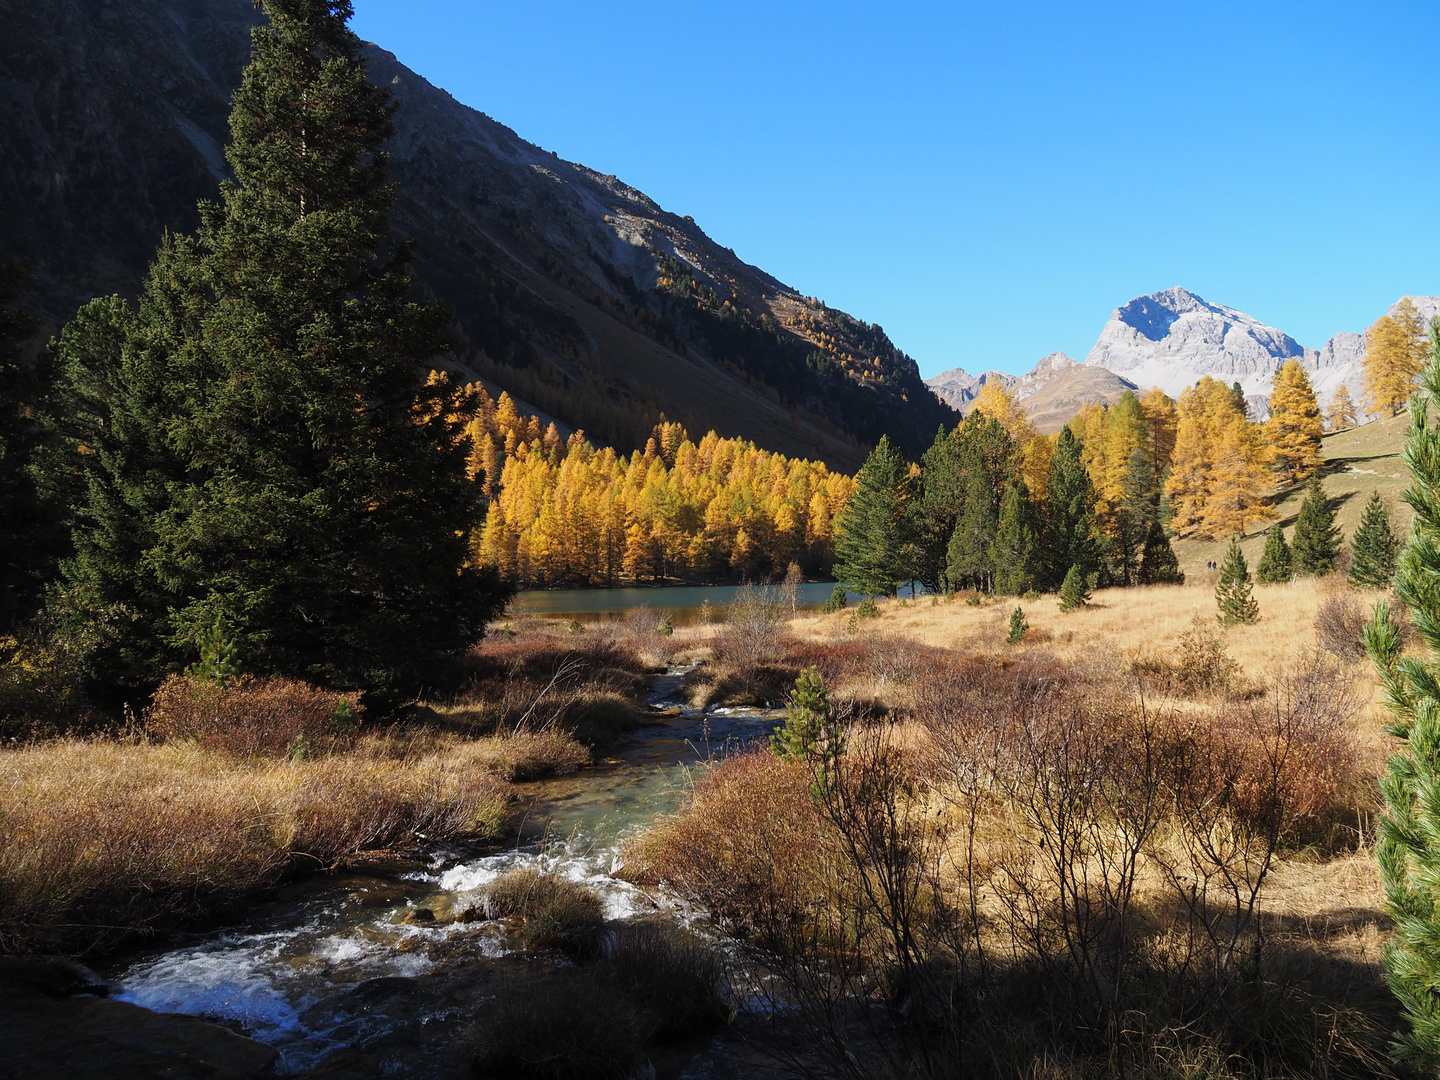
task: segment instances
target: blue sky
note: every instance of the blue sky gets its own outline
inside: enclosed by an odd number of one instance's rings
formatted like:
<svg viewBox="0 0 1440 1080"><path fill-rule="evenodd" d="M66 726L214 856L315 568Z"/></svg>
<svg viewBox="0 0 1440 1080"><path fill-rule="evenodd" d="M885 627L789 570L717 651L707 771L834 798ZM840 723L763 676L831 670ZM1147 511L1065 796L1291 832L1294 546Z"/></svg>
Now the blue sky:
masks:
<svg viewBox="0 0 1440 1080"><path fill-rule="evenodd" d="M355 30L467 104L490 114L538 145L627 181L789 285L882 326L928 376L953 366L1021 372L1055 348L1082 360L1115 305L1174 284L1246 311L1316 349L1336 330L1361 330L1403 293L1440 293L1440 134L1440 3L1427 2L1299 4L923 3L618 3L607 0L355 0Z"/></svg>

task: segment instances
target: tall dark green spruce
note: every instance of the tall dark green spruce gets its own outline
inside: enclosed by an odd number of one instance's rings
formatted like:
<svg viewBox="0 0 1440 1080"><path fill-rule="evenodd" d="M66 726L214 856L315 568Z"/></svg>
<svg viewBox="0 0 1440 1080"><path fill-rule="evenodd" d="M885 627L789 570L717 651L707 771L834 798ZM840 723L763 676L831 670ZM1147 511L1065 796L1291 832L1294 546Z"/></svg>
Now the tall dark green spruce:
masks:
<svg viewBox="0 0 1440 1080"><path fill-rule="evenodd" d="M908 505L914 493L909 464L887 437L883 435L857 475L855 488L836 526L834 575L838 581L868 595L893 595L904 578L907 566Z"/></svg>
<svg viewBox="0 0 1440 1080"><path fill-rule="evenodd" d="M1041 547L1045 555L1041 587L1046 590L1059 588L1072 567L1076 567L1081 577L1087 581L1098 569L1099 556L1094 527L1095 491L1081 456L1083 445L1066 426L1059 433L1050 466L1050 474L1044 501L1045 517Z"/></svg>
<svg viewBox="0 0 1440 1080"><path fill-rule="evenodd" d="M916 497L910 503L909 539L911 555L909 573L934 591L943 591L948 582L950 543L960 518L964 515L972 488L997 505L1006 485L1019 469L1019 450L1001 424L981 413L973 411L948 434L942 430L921 461L921 479Z"/></svg>
<svg viewBox="0 0 1440 1080"><path fill-rule="evenodd" d="M1318 472L1309 481L1291 540L1292 566L1294 572L1307 575L1324 575L1333 572L1340 547L1340 530L1334 523L1336 512L1324 493Z"/></svg>
<svg viewBox="0 0 1440 1080"><path fill-rule="evenodd" d="M1394 588L1429 655L1402 657L1401 632L1386 601L1377 602L1373 620L1365 631L1366 644L1383 682L1385 701L1393 716L1388 731L1403 742L1390 760L1381 785L1384 807L1375 846L1394 932L1384 951L1389 986L1401 1005L1409 1028L1396 1038L1395 1049L1433 1076L1440 1067L1440 892L1435 885L1440 876L1440 706L1440 669L1435 660L1440 642L1440 524L1440 428L1434 427L1436 409L1440 407L1440 330L1432 329L1432 356L1421 377L1422 389L1410 402L1410 425L1404 456L1412 477L1405 499L1415 511L1411 536L1399 556Z"/></svg>
<svg viewBox="0 0 1440 1080"><path fill-rule="evenodd" d="M1278 523L1270 528L1256 571L1257 581L1263 584L1277 584L1289 582L1293 577L1292 552L1285 540L1282 527Z"/></svg>
<svg viewBox="0 0 1440 1080"><path fill-rule="evenodd" d="M1036 530L1034 526L1032 505L1023 480L1017 479L1007 486L1003 497L990 559L995 575L995 591L1000 594L1019 595L1031 589L1035 581L1036 543Z"/></svg>
<svg viewBox="0 0 1440 1080"><path fill-rule="evenodd" d="M1351 567L1348 578L1352 584L1377 588L1390 588L1394 579L1399 543L1391 527L1386 507L1378 492L1374 492L1351 539Z"/></svg>
<svg viewBox="0 0 1440 1080"><path fill-rule="evenodd" d="M223 184L219 204L202 204L199 234L169 239L160 249L135 312L115 300L93 301L60 336L59 358L75 389L76 447L83 449L89 495L76 528L77 553L56 606L71 624L100 621L111 629L95 660L98 675L118 690L134 690L196 660L201 639L223 637L243 671L294 675L331 685L363 687L393 698L444 676L445 661L476 641L510 594L497 578L467 564L468 540L482 510L465 471L466 445L445 404L450 389L427 374L448 349L446 310L410 300L412 244L390 240L388 214L396 196L383 147L394 132L388 91L369 84L346 0L265 0L269 24L254 31L252 60L233 101L228 158L236 180ZM95 426L94 445L79 443L87 420Z"/></svg>
<svg viewBox="0 0 1440 1080"><path fill-rule="evenodd" d="M984 592L994 591L995 583L995 546L998 522L998 508L989 479L980 471L972 471L969 475L965 505L948 545L947 578L952 588L969 588Z"/></svg>
<svg viewBox="0 0 1440 1080"><path fill-rule="evenodd" d="M40 389L36 368L23 360L22 347L35 330L32 321L14 306L26 283L26 274L17 266L0 262L0 633L9 632L38 611L43 585L54 568L57 546L48 506L42 500L35 476L35 455L42 436L37 418Z"/></svg>
<svg viewBox="0 0 1440 1080"><path fill-rule="evenodd" d="M1224 626L1253 623L1259 618L1259 609L1253 594L1248 566L1238 541L1233 538L1221 563L1220 574L1215 593L1218 611L1217 620Z"/></svg>
<svg viewBox="0 0 1440 1080"><path fill-rule="evenodd" d="M1137 577L1138 583L1142 585L1169 584L1184 584L1185 576L1180 567L1169 537L1159 518L1151 519L1143 545Z"/></svg>

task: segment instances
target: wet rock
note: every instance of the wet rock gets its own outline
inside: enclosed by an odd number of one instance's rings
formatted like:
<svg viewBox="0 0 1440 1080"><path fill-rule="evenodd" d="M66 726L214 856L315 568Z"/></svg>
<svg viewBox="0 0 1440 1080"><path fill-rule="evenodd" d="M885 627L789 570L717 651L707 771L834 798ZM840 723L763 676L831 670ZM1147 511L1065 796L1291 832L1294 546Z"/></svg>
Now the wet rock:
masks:
<svg viewBox="0 0 1440 1080"><path fill-rule="evenodd" d="M405 917L404 922L415 925L429 925L436 923L436 918L432 909L420 907L412 909Z"/></svg>
<svg viewBox="0 0 1440 1080"><path fill-rule="evenodd" d="M349 997L355 1001L362 1003L367 1007L392 998L397 995L412 991L415 985L414 978L399 976L383 976L362 982L349 992Z"/></svg>
<svg viewBox="0 0 1440 1080"><path fill-rule="evenodd" d="M458 921L466 924L484 920L486 916L484 912L480 907L474 906L469 906L458 916Z"/></svg>
<svg viewBox="0 0 1440 1080"><path fill-rule="evenodd" d="M0 956L0 986L32 990L53 998L65 998L81 995L107 996L108 988L101 976L78 962L64 958L43 956Z"/></svg>
<svg viewBox="0 0 1440 1080"><path fill-rule="evenodd" d="M0 984L0 1074L7 1080L145 1080L161 1076L173 1080L238 1080L272 1075L278 1055L275 1049L194 1017L154 1012L132 1004L93 997L55 998L31 986L12 981Z"/></svg>

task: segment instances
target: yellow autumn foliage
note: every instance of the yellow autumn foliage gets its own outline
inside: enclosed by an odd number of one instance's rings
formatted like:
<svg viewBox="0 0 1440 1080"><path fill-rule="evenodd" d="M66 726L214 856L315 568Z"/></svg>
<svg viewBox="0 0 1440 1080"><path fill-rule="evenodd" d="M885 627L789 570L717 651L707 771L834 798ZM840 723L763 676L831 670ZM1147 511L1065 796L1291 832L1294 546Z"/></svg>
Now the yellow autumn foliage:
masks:
<svg viewBox="0 0 1440 1080"><path fill-rule="evenodd" d="M1173 511L1171 528L1177 535L1219 539L1241 535L1257 524L1274 519L1275 514L1263 498L1274 482L1268 467L1271 455L1260 434L1259 426L1248 422L1244 406L1230 386L1207 376L1181 394L1177 407L1176 439L1170 475L1164 487Z"/></svg>
<svg viewBox="0 0 1440 1080"><path fill-rule="evenodd" d="M849 496L854 481L822 464L765 451L744 440L722 438L712 431L695 444L679 423L659 423L644 450L625 455L592 445L578 432L564 440L553 423L542 429L537 417L521 414L507 393L494 402L481 387L471 387L472 474L490 500L485 525L474 543L476 560L526 585L571 584L610 585L628 581L756 579L785 570L792 560L811 573L829 567L834 516Z"/></svg>
<svg viewBox="0 0 1440 1080"><path fill-rule="evenodd" d="M1270 399L1271 416L1264 425L1264 436L1272 454L1274 467L1282 483L1293 484L1307 480L1320 466L1320 451L1323 428L1319 405L1307 374L1298 360L1290 358L1275 375Z"/></svg>

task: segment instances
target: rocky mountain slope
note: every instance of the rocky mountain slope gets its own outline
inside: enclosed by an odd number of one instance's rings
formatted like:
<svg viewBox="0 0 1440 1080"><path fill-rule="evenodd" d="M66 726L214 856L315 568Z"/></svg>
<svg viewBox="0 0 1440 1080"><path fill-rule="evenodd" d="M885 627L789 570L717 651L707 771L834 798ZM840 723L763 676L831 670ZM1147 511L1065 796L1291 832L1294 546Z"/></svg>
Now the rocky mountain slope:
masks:
<svg viewBox="0 0 1440 1080"><path fill-rule="evenodd" d="M1023 402L1028 415L1042 434L1052 434L1066 424L1084 403L1113 404L1127 390L1137 389L1136 384L1106 369L1079 363L1061 351L1044 356L1025 376L1013 376L997 371L988 371L979 376L970 376L961 369L954 369L926 381L933 390L962 414L967 414L985 384L997 380L1015 399Z"/></svg>
<svg viewBox="0 0 1440 1080"><path fill-rule="evenodd" d="M997 379L1021 400L1041 430L1058 430L1083 402L1112 403L1125 389L1159 387L1174 398L1205 375L1243 386L1254 418L1264 417L1275 372L1293 357L1306 367L1323 406L1343 383L1358 402L1363 393L1363 333L1338 332L1319 350L1304 347L1288 335L1236 309L1213 303L1179 287L1134 299L1115 309L1082 365L1057 352L1045 358L1027 376L1017 377L993 371L977 377L955 368L927 381L934 391L964 413L985 382ZM1411 296L1412 301L1426 322L1440 314L1440 296Z"/></svg>
<svg viewBox="0 0 1440 1080"><path fill-rule="evenodd" d="M1114 310L1085 363L1108 369L1142 386L1158 386L1173 397L1205 375L1240 384L1247 394L1267 394L1275 372L1292 357L1313 369L1319 357L1315 350L1304 348L1287 335L1238 310L1209 302L1182 288L1174 288L1137 298Z"/></svg>
<svg viewBox="0 0 1440 1080"><path fill-rule="evenodd" d="M624 449L641 443L662 412L698 433L710 428L851 469L883 432L916 454L954 413L922 383L916 366L879 328L798 293L709 238L692 219L671 214L625 183L537 148L493 119L454 100L374 46L367 57L374 80L391 86L399 105L392 171L403 187L394 227L421 241L416 271L423 287L456 309L457 363L552 417ZM162 232L195 227L197 198L214 197L225 170L228 100L248 56L250 27L261 17L250 0L54 0L43 5L0 0L0 95L0 233L8 254L26 259L34 276L31 309L51 331L92 295L134 294Z"/></svg>

